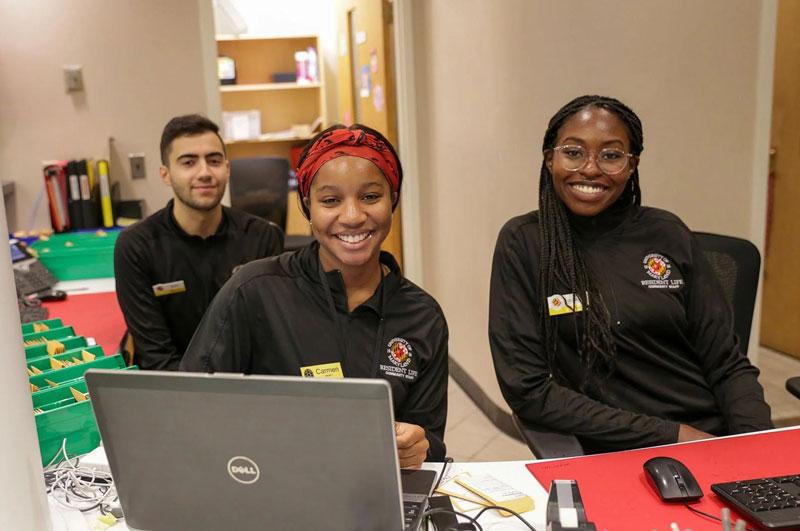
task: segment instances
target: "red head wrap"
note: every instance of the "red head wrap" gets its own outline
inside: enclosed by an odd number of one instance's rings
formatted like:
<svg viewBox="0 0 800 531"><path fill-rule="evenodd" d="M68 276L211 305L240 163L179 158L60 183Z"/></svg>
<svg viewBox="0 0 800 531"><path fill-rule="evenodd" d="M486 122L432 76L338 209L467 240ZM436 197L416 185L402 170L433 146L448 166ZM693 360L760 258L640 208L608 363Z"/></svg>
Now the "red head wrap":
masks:
<svg viewBox="0 0 800 531"><path fill-rule="evenodd" d="M308 197L313 179L321 167L328 161L343 156L353 156L368 160L375 164L382 172L389 184L392 192L398 192L400 184L400 177L397 159L387 144L379 138L363 130L357 129L337 129L322 135L314 144L297 170L296 176L301 197Z"/></svg>

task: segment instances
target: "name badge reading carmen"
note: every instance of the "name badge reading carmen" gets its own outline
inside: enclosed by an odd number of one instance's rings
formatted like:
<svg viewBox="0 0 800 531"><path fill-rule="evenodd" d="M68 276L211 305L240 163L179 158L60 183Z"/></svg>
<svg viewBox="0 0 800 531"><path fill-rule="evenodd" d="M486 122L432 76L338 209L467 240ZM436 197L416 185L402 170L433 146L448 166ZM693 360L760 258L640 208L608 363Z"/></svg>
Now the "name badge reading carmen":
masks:
<svg viewBox="0 0 800 531"><path fill-rule="evenodd" d="M152 286L153 292L156 297L165 296L185 292L186 288L183 280L173 281L173 282L158 284Z"/></svg>
<svg viewBox="0 0 800 531"><path fill-rule="evenodd" d="M300 369L301 376L307 378L342 378L344 377L340 361L332 363L322 364L317 365L302 367Z"/></svg>
<svg viewBox="0 0 800 531"><path fill-rule="evenodd" d="M549 296L547 300L548 304L548 311L550 316L559 315L582 311L583 307L580 299L573 294L567 294L559 295L558 294Z"/></svg>

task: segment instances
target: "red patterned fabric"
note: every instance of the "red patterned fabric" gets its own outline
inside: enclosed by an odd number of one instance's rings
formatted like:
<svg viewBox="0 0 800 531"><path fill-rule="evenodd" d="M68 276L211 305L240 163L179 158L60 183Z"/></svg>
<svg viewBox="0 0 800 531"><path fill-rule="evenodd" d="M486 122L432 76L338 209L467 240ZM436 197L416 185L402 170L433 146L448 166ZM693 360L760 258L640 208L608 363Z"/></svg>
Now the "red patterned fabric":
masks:
<svg viewBox="0 0 800 531"><path fill-rule="evenodd" d="M319 170L326 162L342 156L352 156L362 158L373 162L383 173L390 185L392 192L398 192L400 184L399 166L396 158L388 146L380 139L362 130L337 129L323 135L319 138L310 150L302 164L297 170L297 176L298 188L302 197L308 197L312 181Z"/></svg>

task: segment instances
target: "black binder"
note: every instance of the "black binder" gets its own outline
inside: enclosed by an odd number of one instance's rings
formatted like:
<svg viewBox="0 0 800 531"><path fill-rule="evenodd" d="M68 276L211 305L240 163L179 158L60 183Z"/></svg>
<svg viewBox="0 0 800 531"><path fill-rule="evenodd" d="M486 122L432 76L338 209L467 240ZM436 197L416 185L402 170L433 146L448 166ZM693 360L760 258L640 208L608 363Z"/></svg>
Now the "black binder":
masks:
<svg viewBox="0 0 800 531"><path fill-rule="evenodd" d="M78 162L74 160L69 160L67 167L67 189L66 193L70 223L70 228L73 230L81 229L85 227L82 214L81 203L80 184Z"/></svg>
<svg viewBox="0 0 800 531"><path fill-rule="evenodd" d="M97 211L97 205L92 196L91 186L89 181L88 172L87 160L83 159L77 163L80 192L80 206L83 228L94 228L99 226Z"/></svg>

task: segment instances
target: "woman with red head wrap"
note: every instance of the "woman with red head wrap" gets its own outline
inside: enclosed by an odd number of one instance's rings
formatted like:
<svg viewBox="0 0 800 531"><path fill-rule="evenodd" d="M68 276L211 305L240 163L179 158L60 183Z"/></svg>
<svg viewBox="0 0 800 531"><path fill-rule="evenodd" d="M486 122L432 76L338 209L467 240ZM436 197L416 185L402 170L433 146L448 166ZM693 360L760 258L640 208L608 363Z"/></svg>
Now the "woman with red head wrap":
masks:
<svg viewBox="0 0 800 531"><path fill-rule="evenodd" d="M391 228L393 211L399 200L403 172L395 150L382 134L359 124L348 127L336 125L315 136L300 156L297 178L303 211L311 225L315 241L304 249L244 265L221 290L204 317L181 364L182 370L338 377L378 377L387 380L392 387L399 465L418 468L424 460L442 460L446 454L443 439L446 417L448 337L446 321L435 299L403 277L395 258L380 249Z"/></svg>

